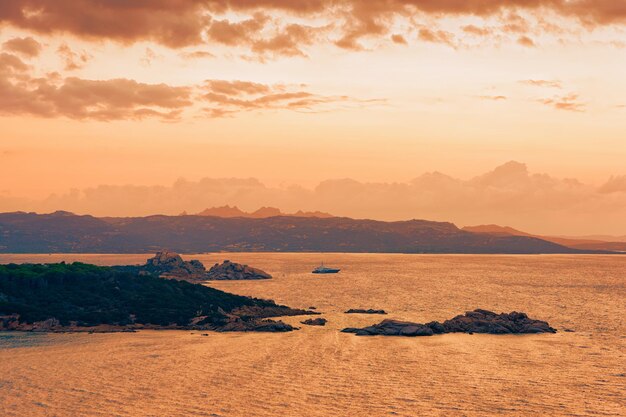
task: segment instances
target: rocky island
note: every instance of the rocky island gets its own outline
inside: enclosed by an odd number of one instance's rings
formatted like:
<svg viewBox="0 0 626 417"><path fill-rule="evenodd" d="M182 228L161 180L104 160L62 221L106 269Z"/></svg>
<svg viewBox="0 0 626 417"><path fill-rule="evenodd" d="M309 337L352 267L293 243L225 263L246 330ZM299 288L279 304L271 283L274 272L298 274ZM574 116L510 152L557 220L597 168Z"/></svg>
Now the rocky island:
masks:
<svg viewBox="0 0 626 417"><path fill-rule="evenodd" d="M273 277L271 275L259 269L225 260L222 264L215 264L206 274L207 280L252 280L269 279Z"/></svg>
<svg viewBox="0 0 626 417"><path fill-rule="evenodd" d="M385 320L378 324L362 328L344 328L342 332L355 334L359 336L373 336L377 335L390 336L431 336L435 334L455 333L517 334L544 333L556 333L555 329L549 326L548 322L531 319L524 313L515 312L498 314L485 310L478 309L455 317L442 323L435 321L426 324L407 322L395 320Z"/></svg>
<svg viewBox="0 0 626 417"><path fill-rule="evenodd" d="M380 309L350 309L346 311L343 313L348 314L364 314L381 315L385 315L388 313L384 310Z"/></svg>
<svg viewBox="0 0 626 417"><path fill-rule="evenodd" d="M313 319L308 319L300 322L303 324L311 326L325 326L327 322L327 320L323 318L317 318Z"/></svg>
<svg viewBox="0 0 626 417"><path fill-rule="evenodd" d="M217 263L207 271L204 265L198 260L184 261L178 253L170 251L159 251L142 266L115 266L114 269L125 272L138 273L142 275L153 275L161 278L183 280L196 283L213 280L252 280L269 279L273 277L266 272L256 268L226 260L220 264Z"/></svg>
<svg viewBox="0 0 626 417"><path fill-rule="evenodd" d="M181 280L160 278L143 270L103 267L82 263L58 264L18 264L0 265L0 330L47 331L128 331L139 329L189 329L193 330L281 332L294 330L293 326L277 321L267 320L273 317L318 314L277 304L273 301L240 296Z"/></svg>

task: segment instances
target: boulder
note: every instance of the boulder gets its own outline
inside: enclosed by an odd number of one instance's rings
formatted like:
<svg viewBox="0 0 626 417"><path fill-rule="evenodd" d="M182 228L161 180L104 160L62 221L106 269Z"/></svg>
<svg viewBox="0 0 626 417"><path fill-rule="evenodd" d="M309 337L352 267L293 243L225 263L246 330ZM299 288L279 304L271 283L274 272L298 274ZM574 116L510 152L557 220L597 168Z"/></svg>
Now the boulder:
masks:
<svg viewBox="0 0 626 417"><path fill-rule="evenodd" d="M206 279L206 270L203 264L199 260L184 261L178 253L167 251L156 252L156 255L148 260L146 264L141 268L142 272L154 274L164 278L168 278L192 281L202 281Z"/></svg>
<svg viewBox="0 0 626 417"><path fill-rule="evenodd" d="M239 264L226 260L221 264L216 264L210 268L206 275L206 280L255 280L268 279L272 278L271 275L259 269L250 267L247 265Z"/></svg>
<svg viewBox="0 0 626 417"><path fill-rule="evenodd" d="M367 309L350 309L346 311L345 310L345 314L378 314L385 315L388 313L384 310Z"/></svg>
<svg viewBox="0 0 626 417"><path fill-rule="evenodd" d="M311 326L325 326L325 325L327 322L327 320L323 318L317 318L313 319L308 319L300 322L303 324Z"/></svg>
<svg viewBox="0 0 626 417"><path fill-rule="evenodd" d="M556 333L555 329L549 326L548 322L531 319L524 313L515 312L498 314L485 310L478 309L455 317L442 323L436 321L424 324L392 320L384 320L380 323L363 328L346 328L341 331L362 336L380 335L391 336L430 336L434 334L453 333L519 334L546 333Z"/></svg>

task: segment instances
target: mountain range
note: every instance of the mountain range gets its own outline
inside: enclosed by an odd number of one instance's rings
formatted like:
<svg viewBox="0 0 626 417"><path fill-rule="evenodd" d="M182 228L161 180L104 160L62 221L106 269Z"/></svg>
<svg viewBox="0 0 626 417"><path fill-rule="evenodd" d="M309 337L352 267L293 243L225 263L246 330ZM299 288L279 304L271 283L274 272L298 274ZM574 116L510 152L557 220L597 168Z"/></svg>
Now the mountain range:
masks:
<svg viewBox="0 0 626 417"><path fill-rule="evenodd" d="M159 215L143 217L97 217L59 211L48 214L17 212L0 214L0 253L138 253L153 252L165 248L182 253L229 251L282 252L441 253L499 253L522 254L557 253L608 253L608 251L571 248L536 237L504 234L477 233L460 229L452 223L417 220L388 222L337 217L321 218L315 217L279 216L260 218L203 216L198 215L170 216Z"/></svg>
<svg viewBox="0 0 626 417"><path fill-rule="evenodd" d="M469 226L463 227L463 230L475 233L479 233L500 236L518 236L533 237L575 249L588 250L600 250L626 252L626 241L620 241L621 237L609 237L611 236L582 238L555 236L547 236L530 234L507 226L489 225L482 225L478 226ZM615 239L613 242L609 239Z"/></svg>
<svg viewBox="0 0 626 417"><path fill-rule="evenodd" d="M226 206L208 208L199 213L194 214L198 216L211 216L225 218L265 218L281 216L292 217L330 218L335 216L328 213L317 211L305 211L299 210L295 213L291 214L287 213L283 213L280 209L273 207L262 207L252 212L246 212L235 206L224 205ZM185 211L180 215L188 215Z"/></svg>

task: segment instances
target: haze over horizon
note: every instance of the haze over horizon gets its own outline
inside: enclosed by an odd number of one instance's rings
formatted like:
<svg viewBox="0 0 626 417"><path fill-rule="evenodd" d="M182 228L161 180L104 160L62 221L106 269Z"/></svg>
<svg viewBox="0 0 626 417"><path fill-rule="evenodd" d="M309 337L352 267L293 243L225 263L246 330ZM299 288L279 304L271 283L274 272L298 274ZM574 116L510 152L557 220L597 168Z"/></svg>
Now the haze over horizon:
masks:
<svg viewBox="0 0 626 417"><path fill-rule="evenodd" d="M585 184L575 179L558 179L547 174L531 173L525 164L510 161L480 175L467 179L460 179L438 172L425 173L407 182L385 183L364 182L346 178L326 180L311 188L295 184L280 186L269 186L256 178L203 178L196 181L179 179L170 185L141 186L137 185L101 185L80 190L75 189L62 194L53 194L43 199L11 198L0 196L0 211L33 211L42 213L60 210L99 216L143 216L159 214L177 215L183 212L194 214L211 207L236 206L245 211L251 212L262 207L276 207L286 213L321 211L340 216L390 221L414 219L449 221L461 226L496 223L539 234L567 235L604 234L619 236L626 234L626 177L613 177L600 186Z"/></svg>
<svg viewBox="0 0 626 417"><path fill-rule="evenodd" d="M17 0L0 2L0 210L71 211L101 215L179 214L230 203L250 211L266 204L286 211L319 210L339 215L390 220L421 218L454 222L460 225L498 223L541 234L626 234L626 83L626 10L623 1L557 0L432 1L428 0L285 0L169 0L130 2L91 0Z"/></svg>

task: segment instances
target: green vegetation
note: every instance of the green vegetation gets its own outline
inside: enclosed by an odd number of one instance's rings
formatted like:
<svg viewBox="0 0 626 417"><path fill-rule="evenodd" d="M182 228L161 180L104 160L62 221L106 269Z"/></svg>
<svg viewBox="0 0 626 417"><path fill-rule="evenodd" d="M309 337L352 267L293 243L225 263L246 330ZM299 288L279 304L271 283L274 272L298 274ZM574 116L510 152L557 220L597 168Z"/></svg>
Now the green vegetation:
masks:
<svg viewBox="0 0 626 417"><path fill-rule="evenodd" d="M228 312L243 306L276 306L273 302L234 295L200 285L174 280L165 279L81 263L61 264L18 264L0 265L0 315L20 314L20 321L30 323L56 317L64 326L74 320L84 326L103 324L113 324L126 325L134 322L143 324L166 325L174 324L187 325L193 317L208 316L207 321L217 324L223 323L225 316L218 309Z"/></svg>

